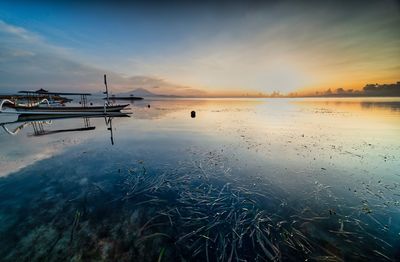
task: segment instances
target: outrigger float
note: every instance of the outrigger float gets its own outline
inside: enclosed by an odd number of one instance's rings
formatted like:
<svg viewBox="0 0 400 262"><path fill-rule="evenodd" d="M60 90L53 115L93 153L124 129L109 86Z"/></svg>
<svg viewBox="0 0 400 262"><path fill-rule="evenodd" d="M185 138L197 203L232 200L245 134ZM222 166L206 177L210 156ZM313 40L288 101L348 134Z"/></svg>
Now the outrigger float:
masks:
<svg viewBox="0 0 400 262"><path fill-rule="evenodd" d="M32 91L21 91L18 93L24 94L27 99L26 103L19 103L15 100L3 99L0 103L0 113L32 115L98 115L103 115L112 112L119 112L127 107L130 104L116 105L110 104L109 98L106 75L104 75L104 83L107 91L103 92L106 96L104 106L93 106L88 103L87 97L92 94L86 93L76 93L54 92L49 92L44 90ZM80 106L54 106L48 99L51 95L56 96L80 96ZM45 94L48 98L42 98Z"/></svg>

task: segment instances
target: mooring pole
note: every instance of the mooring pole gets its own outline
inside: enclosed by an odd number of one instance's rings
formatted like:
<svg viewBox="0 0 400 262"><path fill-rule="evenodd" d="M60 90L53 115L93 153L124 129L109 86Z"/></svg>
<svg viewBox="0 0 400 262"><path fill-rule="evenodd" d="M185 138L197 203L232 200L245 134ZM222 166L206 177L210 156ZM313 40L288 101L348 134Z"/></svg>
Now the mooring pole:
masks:
<svg viewBox="0 0 400 262"><path fill-rule="evenodd" d="M106 89L107 90L103 93L106 94L107 104L109 104L109 96L107 83L106 74L104 74L104 82Z"/></svg>

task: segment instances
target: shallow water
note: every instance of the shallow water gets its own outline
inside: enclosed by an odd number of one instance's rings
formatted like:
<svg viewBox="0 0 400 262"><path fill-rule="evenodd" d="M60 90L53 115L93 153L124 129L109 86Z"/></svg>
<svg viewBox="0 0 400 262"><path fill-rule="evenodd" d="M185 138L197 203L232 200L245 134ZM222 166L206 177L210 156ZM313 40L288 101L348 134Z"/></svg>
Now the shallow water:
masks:
<svg viewBox="0 0 400 262"><path fill-rule="evenodd" d="M85 127L83 118L45 121L35 132L33 124L28 123L14 135L0 131L0 255L4 261L83 260L154 261L214 261L317 260L330 261L353 260L397 260L400 255L400 99L356 98L350 99L241 99L143 100L131 105L133 115L128 118L112 118L113 139L104 118L89 119L92 130L44 134L43 130L50 131ZM0 116L0 122L15 121L15 116ZM10 132L23 123L7 125ZM191 110L196 110L196 117L191 119Z"/></svg>

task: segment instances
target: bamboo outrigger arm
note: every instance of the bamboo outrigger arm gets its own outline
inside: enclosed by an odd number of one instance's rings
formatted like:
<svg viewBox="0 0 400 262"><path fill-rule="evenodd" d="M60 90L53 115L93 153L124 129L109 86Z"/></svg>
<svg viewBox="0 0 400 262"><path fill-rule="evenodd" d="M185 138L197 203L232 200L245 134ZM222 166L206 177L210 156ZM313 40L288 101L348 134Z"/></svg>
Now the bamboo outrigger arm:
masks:
<svg viewBox="0 0 400 262"><path fill-rule="evenodd" d="M1 125L5 131L9 134L14 136L18 134L25 126L29 124L30 123L25 123L17 127L12 131L9 130L5 125Z"/></svg>
<svg viewBox="0 0 400 262"><path fill-rule="evenodd" d="M1 101L0 106L0 111L1 113L3 109L3 105L6 103L8 103L14 105L16 104L12 101L7 99L5 99Z"/></svg>
<svg viewBox="0 0 400 262"><path fill-rule="evenodd" d="M49 107L50 105L49 101L45 98L40 101L36 103L28 105L26 104L18 104L14 101L13 101L6 99L2 100L0 104L0 113L3 112L3 105L6 104L10 104L16 106L17 106L34 107L46 102Z"/></svg>
<svg viewBox="0 0 400 262"><path fill-rule="evenodd" d="M17 135L18 133L28 125L32 125L35 123L32 121L28 121L23 123L12 130L8 129L7 126L7 125L11 125L18 122L18 121L14 122L10 122L2 123L0 125L5 131L7 133L13 136ZM43 121L38 121L39 123L44 124L51 125L52 123L52 121L50 120L47 120Z"/></svg>

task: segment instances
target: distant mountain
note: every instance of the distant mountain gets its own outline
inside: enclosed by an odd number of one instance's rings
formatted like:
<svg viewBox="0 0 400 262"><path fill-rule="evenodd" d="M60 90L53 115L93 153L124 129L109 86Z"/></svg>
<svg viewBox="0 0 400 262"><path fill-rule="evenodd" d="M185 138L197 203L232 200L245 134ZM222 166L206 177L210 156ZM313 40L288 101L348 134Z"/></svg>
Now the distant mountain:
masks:
<svg viewBox="0 0 400 262"><path fill-rule="evenodd" d="M132 95L136 97L178 97L180 96L172 95L162 95L153 93L143 88L138 88L131 91L122 93L115 94L118 96L128 96Z"/></svg>
<svg viewBox="0 0 400 262"><path fill-rule="evenodd" d="M158 96L158 95L151 92L143 88L138 88L131 91L117 94L119 96L130 96L131 94L135 96L144 97Z"/></svg>

